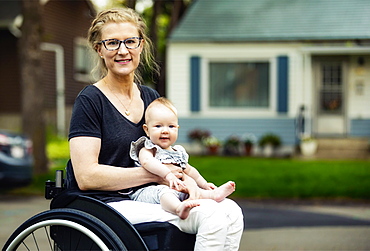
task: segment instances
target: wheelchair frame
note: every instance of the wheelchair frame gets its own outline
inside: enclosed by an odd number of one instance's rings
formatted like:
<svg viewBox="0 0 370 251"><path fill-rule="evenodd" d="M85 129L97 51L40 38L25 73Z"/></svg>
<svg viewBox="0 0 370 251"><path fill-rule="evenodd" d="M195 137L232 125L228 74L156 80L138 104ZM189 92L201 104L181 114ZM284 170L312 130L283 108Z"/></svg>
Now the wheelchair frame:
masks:
<svg viewBox="0 0 370 251"><path fill-rule="evenodd" d="M175 226L167 222L149 222L132 225L128 220L112 207L94 198L83 195L79 195L74 199L67 203L67 206L60 208L55 200L63 200L63 171L57 170L55 181L46 181L45 192L45 199L52 199L50 206L52 209L40 213L32 217L17 228L5 244L2 250L22 250L23 245L28 250L45 250L45 248L52 250L193 250L195 242L195 235L189 234L182 232ZM37 243L37 238L42 238L43 243L47 243L45 247L40 248L41 243Z"/></svg>

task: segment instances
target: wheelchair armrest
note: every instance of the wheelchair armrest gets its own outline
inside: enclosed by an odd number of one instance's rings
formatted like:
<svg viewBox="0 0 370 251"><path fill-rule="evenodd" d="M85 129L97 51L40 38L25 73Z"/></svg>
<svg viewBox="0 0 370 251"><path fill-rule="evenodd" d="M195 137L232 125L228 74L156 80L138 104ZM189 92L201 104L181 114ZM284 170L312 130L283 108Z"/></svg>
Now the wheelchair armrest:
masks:
<svg viewBox="0 0 370 251"><path fill-rule="evenodd" d="M55 181L51 181L49 180L45 182L45 198L48 199L52 199L56 197L58 195L65 189L63 186L64 181L63 176L63 171L61 170L57 170L56 173Z"/></svg>

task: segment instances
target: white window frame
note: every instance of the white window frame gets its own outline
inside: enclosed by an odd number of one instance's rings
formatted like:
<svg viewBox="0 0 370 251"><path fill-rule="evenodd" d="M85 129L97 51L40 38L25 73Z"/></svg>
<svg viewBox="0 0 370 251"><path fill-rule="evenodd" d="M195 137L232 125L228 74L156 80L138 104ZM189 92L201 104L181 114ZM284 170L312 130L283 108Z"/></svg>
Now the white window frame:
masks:
<svg viewBox="0 0 370 251"><path fill-rule="evenodd" d="M221 117L239 117L243 116L248 117L259 117L272 116L276 114L277 78L277 63L276 58L268 57L260 58L202 58L201 69L201 109L202 115L205 115ZM269 80L269 85L270 90L269 97L269 106L266 108L255 108L247 107L249 108L237 107L216 107L210 107L209 102L209 92L210 86L209 67L210 63L220 63L219 62L226 63L224 62L233 63L254 63L258 62L269 63L269 69L270 73Z"/></svg>

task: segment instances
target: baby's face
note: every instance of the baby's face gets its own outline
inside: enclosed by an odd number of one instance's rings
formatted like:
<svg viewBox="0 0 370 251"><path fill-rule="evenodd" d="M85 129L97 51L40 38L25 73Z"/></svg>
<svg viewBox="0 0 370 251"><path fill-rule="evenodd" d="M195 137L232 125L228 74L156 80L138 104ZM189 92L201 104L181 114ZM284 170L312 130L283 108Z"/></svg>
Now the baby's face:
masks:
<svg viewBox="0 0 370 251"><path fill-rule="evenodd" d="M148 110L146 126L144 126L144 131L145 129L147 135L151 140L155 144L159 146L164 149L171 150L171 146L176 142L178 135L178 130L179 126L178 123L178 119L174 112L170 110L170 109L163 105L158 105Z"/></svg>

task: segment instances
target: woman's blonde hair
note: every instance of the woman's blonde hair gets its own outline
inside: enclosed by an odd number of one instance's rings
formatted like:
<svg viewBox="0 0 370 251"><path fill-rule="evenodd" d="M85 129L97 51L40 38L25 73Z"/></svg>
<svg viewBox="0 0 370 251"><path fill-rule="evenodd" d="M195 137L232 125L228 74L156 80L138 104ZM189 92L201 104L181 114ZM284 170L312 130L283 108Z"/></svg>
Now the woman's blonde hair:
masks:
<svg viewBox="0 0 370 251"><path fill-rule="evenodd" d="M104 25L111 22L116 23L128 22L134 25L137 29L140 37L144 38L143 49L141 55L139 68L135 70L135 77L134 81L141 84L142 80L141 71L146 68L154 71L158 74L159 73L158 66L154 59L152 42L146 34L147 27L145 22L143 18L136 12L132 9L128 8L111 8L113 9L104 10L97 14L96 18L92 21L91 26L88 31L88 40L89 44L93 50L97 51L101 45L102 35L102 29ZM98 73L100 78L102 78L107 75L108 70L103 60L96 54L97 63L94 71Z"/></svg>

